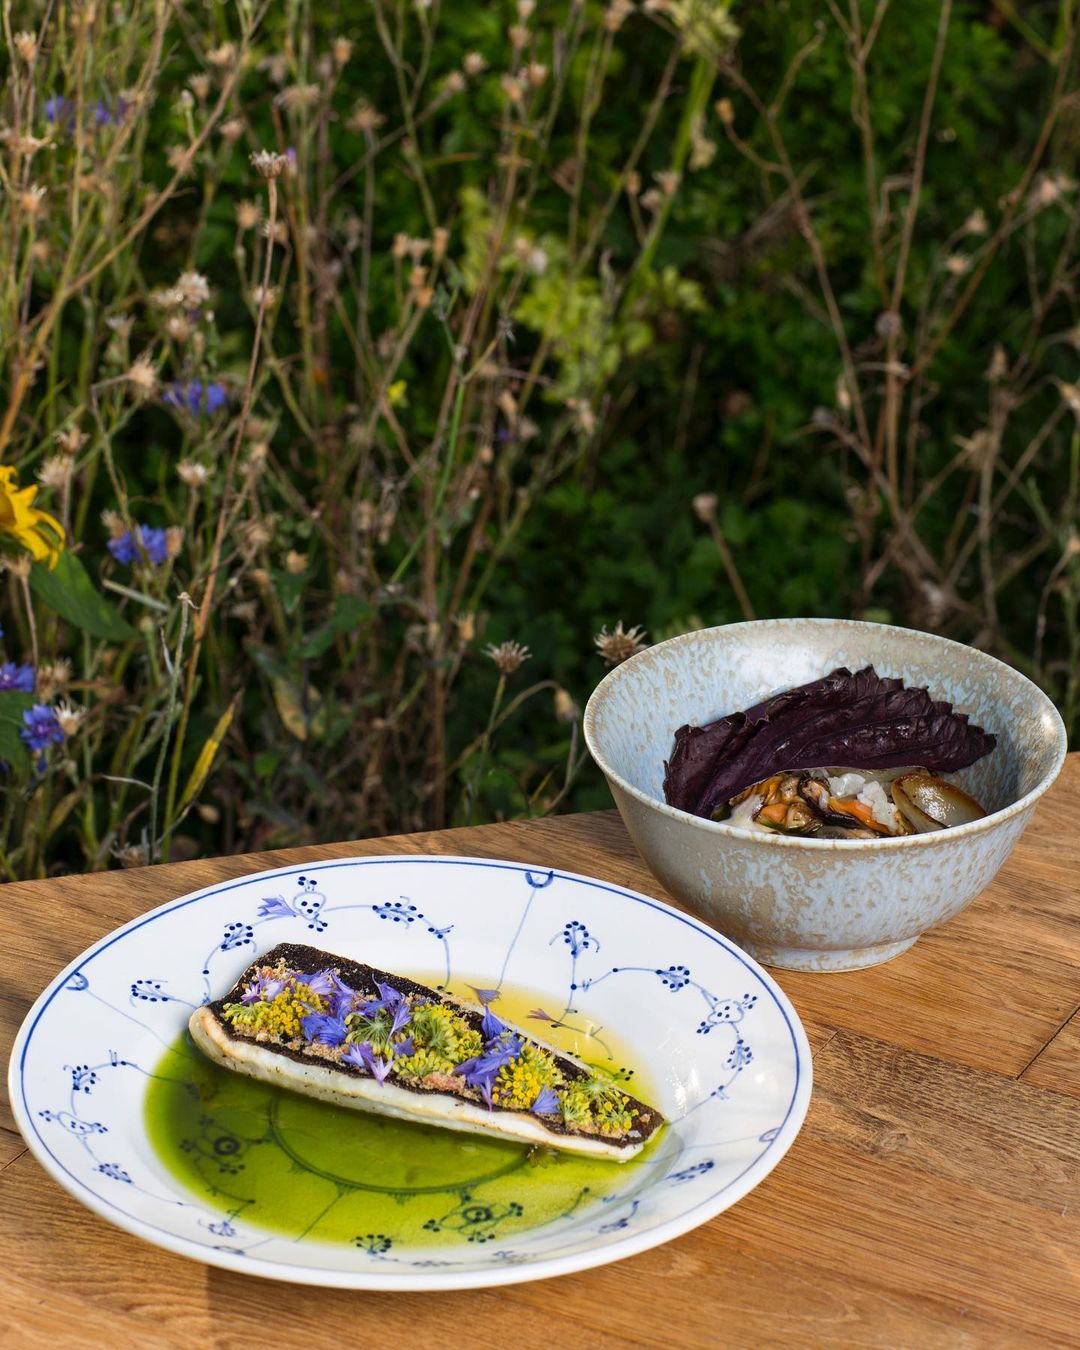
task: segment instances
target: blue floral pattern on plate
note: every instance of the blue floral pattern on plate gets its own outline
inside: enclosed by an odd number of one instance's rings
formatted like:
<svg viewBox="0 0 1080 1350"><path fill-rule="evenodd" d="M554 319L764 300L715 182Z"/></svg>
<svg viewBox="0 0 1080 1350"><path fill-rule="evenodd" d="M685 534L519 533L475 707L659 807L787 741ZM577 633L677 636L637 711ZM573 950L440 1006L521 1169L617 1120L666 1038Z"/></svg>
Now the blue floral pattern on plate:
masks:
<svg viewBox="0 0 1080 1350"><path fill-rule="evenodd" d="M789 1148L805 1116L812 1081L809 1049L798 1017L771 978L733 944L700 923L646 896L566 872L478 859L404 857L352 859L262 873L180 898L130 923L82 955L40 996L17 1037L10 1066L11 1095L18 1123L32 1150L56 1180L101 1215L150 1241L209 1263L277 1278L347 1287L417 1289L479 1286L581 1269L643 1250L704 1222L757 1185ZM604 1027L617 1028L622 1041L635 1045L671 1125L624 1186L596 1201L583 1192L558 1220L517 1233L501 1231L510 1215L467 1194L430 1220L434 1230L461 1238L442 1260L398 1243L392 1234L359 1234L350 1246L271 1235L229 1212L212 1212L169 1177L144 1140L141 1106L148 1078L194 1007L224 993L256 953L282 941L313 942L386 969L449 984L455 972L482 977L490 990L514 983L546 991L532 1018L603 1042Z"/></svg>

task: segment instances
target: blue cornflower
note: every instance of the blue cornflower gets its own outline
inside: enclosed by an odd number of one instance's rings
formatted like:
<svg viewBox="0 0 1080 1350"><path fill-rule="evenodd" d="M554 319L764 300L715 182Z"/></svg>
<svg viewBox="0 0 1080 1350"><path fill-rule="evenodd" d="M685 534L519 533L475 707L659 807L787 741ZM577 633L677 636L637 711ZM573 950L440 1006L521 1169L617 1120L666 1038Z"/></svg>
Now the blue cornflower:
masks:
<svg viewBox="0 0 1080 1350"><path fill-rule="evenodd" d="M530 1109L535 1114L553 1114L559 1112L560 1108L559 1099L555 1091L549 1086L545 1086L538 1094Z"/></svg>
<svg viewBox="0 0 1080 1350"><path fill-rule="evenodd" d="M44 113L46 120L50 123L62 123L69 129L74 121L74 102L65 96L53 95L44 102Z"/></svg>
<svg viewBox="0 0 1080 1350"><path fill-rule="evenodd" d="M127 101L120 96L112 107L104 100L97 100L94 111L94 120L98 126L118 125L122 123L128 107Z"/></svg>
<svg viewBox="0 0 1080 1350"><path fill-rule="evenodd" d="M385 1060L376 1054L369 1042L363 1042L359 1044L353 1044L348 1047L342 1056L343 1060L357 1067L365 1068L380 1084L384 1082L390 1071L391 1064L389 1060Z"/></svg>
<svg viewBox="0 0 1080 1350"><path fill-rule="evenodd" d="M24 727L20 732L21 738L30 750L40 752L37 764L38 772L44 772L46 765L46 750L50 744L61 744L64 740L64 733L52 708L41 704L35 704L32 708L23 712Z"/></svg>
<svg viewBox="0 0 1080 1350"><path fill-rule="evenodd" d="M367 1000L360 1005L360 1011L366 1016L373 1016L383 1011L389 1011L396 1016L398 1009L404 1004L404 995L392 986L387 983L375 981L379 994L379 998Z"/></svg>
<svg viewBox="0 0 1080 1350"><path fill-rule="evenodd" d="M409 1035L402 1041L392 1046L395 1056L410 1056L414 1054L416 1050L415 1042L413 1036Z"/></svg>
<svg viewBox="0 0 1080 1350"><path fill-rule="evenodd" d="M137 524L133 530L126 531L117 538L109 540L107 546L114 559L123 564L132 565L141 559L140 543L151 563L158 565L164 563L168 555L166 529L153 527L145 524Z"/></svg>
<svg viewBox="0 0 1080 1350"><path fill-rule="evenodd" d="M240 1000L241 1004L249 1004L263 1000L272 1001L285 987L287 981L283 978L276 978L259 975L253 982L244 989Z"/></svg>
<svg viewBox="0 0 1080 1350"><path fill-rule="evenodd" d="M340 978L331 972L331 978L333 983L328 995L329 1001L329 1011L333 1016L343 1018L353 1011L357 996L356 991L343 982Z"/></svg>
<svg viewBox="0 0 1080 1350"><path fill-rule="evenodd" d="M466 1086L480 1091L486 1103L490 1106L492 1086L499 1070L518 1056L522 1048L522 1042L516 1035L506 1035L488 1043L480 1054L462 1062L452 1070L453 1074L463 1076Z"/></svg>
<svg viewBox="0 0 1080 1350"><path fill-rule="evenodd" d="M6 691L15 690L32 694L35 684L35 672L33 666L28 664L20 666L13 662L0 663L0 691Z"/></svg>
<svg viewBox="0 0 1080 1350"><path fill-rule="evenodd" d="M336 1046L345 1042L348 1031L343 1019L324 1014L312 1013L300 1019L304 1036L308 1042L315 1041L330 1046Z"/></svg>
<svg viewBox="0 0 1080 1350"><path fill-rule="evenodd" d="M162 396L167 405L189 411L196 416L202 414L213 415L227 404L227 394L224 386L217 382L211 382L204 386L201 380L193 380L185 384L176 381L165 389Z"/></svg>
<svg viewBox="0 0 1080 1350"><path fill-rule="evenodd" d="M334 991L335 979L333 971L329 968L305 978L305 982L314 994L324 997L329 998Z"/></svg>

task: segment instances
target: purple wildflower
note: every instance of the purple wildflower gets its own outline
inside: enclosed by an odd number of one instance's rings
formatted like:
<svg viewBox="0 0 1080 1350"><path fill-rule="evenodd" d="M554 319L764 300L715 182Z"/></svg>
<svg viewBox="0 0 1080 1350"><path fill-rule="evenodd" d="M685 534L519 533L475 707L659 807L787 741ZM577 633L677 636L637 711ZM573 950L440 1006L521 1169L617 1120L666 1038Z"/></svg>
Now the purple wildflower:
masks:
<svg viewBox="0 0 1080 1350"><path fill-rule="evenodd" d="M308 1042L316 1042L330 1046L337 1046L345 1042L348 1030L343 1019L324 1014L312 1013L300 1019L303 1034Z"/></svg>
<svg viewBox="0 0 1080 1350"><path fill-rule="evenodd" d="M391 1037L405 1028L411 1017L411 1010L403 998L395 1007L389 1033Z"/></svg>
<svg viewBox="0 0 1080 1350"><path fill-rule="evenodd" d="M366 1069L380 1084L384 1082L390 1071L391 1064L389 1060L385 1060L376 1055L369 1041L350 1045L344 1053L342 1059L349 1063Z"/></svg>
<svg viewBox="0 0 1080 1350"><path fill-rule="evenodd" d="M491 1041L498 1037L505 1029L504 1024L491 1012L490 1008L485 1007L485 1011L481 1024L481 1033L485 1041Z"/></svg>
<svg viewBox="0 0 1080 1350"><path fill-rule="evenodd" d="M376 986L380 995L379 999L370 999L361 1004L360 1011L366 1016L373 1016L382 1011L391 1011L396 1017L397 1009L404 1003L404 996L396 989L387 983L376 981Z"/></svg>
<svg viewBox="0 0 1080 1350"><path fill-rule="evenodd" d="M74 120L74 104L72 100L60 95L53 95L44 102L44 114L47 122L57 124L62 123L66 128L70 128Z"/></svg>
<svg viewBox="0 0 1080 1350"><path fill-rule="evenodd" d="M20 732L20 736L29 749L39 753L37 767L39 772L44 772L46 765L46 749L51 744L61 744L64 740L64 733L52 708L42 704L35 704L32 708L23 712L24 727Z"/></svg>
<svg viewBox="0 0 1080 1350"><path fill-rule="evenodd" d="M333 984L329 994L329 1010L333 1016L343 1018L353 1011L357 993L337 976L331 973L331 977Z"/></svg>
<svg viewBox="0 0 1080 1350"><path fill-rule="evenodd" d="M94 111L94 120L98 126L120 125L124 119L128 106L126 100L120 96L112 107L104 100L97 100Z"/></svg>
<svg viewBox="0 0 1080 1350"><path fill-rule="evenodd" d="M403 1040L392 1047L395 1056L410 1056L415 1053L416 1048L413 1037L410 1035Z"/></svg>
<svg viewBox="0 0 1080 1350"><path fill-rule="evenodd" d="M550 1086L545 1086L538 1094L530 1109L535 1114L553 1114L559 1111L559 1099L555 1091Z"/></svg>
<svg viewBox="0 0 1080 1350"><path fill-rule="evenodd" d="M241 996L240 1003L249 1004L262 1000L272 1001L286 987L287 979L259 975L253 982L246 987Z"/></svg>
<svg viewBox="0 0 1080 1350"><path fill-rule="evenodd" d="M164 563L168 555L166 530L137 523L133 530L126 531L117 538L109 540L107 546L110 553L117 562L128 565L132 565L141 559L140 544L152 564L159 565Z"/></svg>
<svg viewBox="0 0 1080 1350"><path fill-rule="evenodd" d="M315 995L328 998L332 996L334 990L335 978L333 971L329 968L308 977L304 981Z"/></svg>
<svg viewBox="0 0 1080 1350"><path fill-rule="evenodd" d="M13 662L0 663L0 691L8 691L15 690L27 693L32 693L35 685L35 675L34 666L27 664L20 666Z"/></svg>
<svg viewBox="0 0 1080 1350"><path fill-rule="evenodd" d="M466 1086L480 1091L486 1103L490 1106L492 1085L499 1070L518 1056L522 1048L522 1041L517 1036L507 1035L487 1044L481 1054L465 1060L452 1070L453 1074L463 1076Z"/></svg>
<svg viewBox="0 0 1080 1350"><path fill-rule="evenodd" d="M560 1020L541 1008L536 1008L527 1015L529 1019L542 1021L557 1025Z"/></svg>
<svg viewBox="0 0 1080 1350"><path fill-rule="evenodd" d="M204 387L201 380L196 379L187 383L175 382L165 389L162 396L163 400L167 405L188 411L197 416L202 414L213 415L227 404L227 394L224 386L217 382L211 382Z"/></svg>

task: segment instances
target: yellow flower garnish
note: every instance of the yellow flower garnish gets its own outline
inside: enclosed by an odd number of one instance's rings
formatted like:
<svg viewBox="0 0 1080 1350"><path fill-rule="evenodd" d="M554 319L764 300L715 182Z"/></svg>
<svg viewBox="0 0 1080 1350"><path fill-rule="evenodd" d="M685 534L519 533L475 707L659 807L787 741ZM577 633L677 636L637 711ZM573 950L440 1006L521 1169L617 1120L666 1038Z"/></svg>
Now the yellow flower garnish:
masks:
<svg viewBox="0 0 1080 1350"><path fill-rule="evenodd" d="M18 488L14 466L0 465L0 535L8 535L29 551L35 561L47 560L50 570L55 566L65 541L65 534L62 526L54 517L32 505L38 489L34 486Z"/></svg>

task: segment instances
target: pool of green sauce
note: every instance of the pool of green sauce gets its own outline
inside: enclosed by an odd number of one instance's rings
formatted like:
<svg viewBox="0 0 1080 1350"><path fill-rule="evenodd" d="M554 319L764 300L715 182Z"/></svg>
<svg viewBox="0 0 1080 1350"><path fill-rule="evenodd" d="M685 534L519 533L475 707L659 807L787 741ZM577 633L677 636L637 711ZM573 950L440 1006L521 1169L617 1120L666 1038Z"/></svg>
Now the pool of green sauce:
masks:
<svg viewBox="0 0 1080 1350"><path fill-rule="evenodd" d="M198 1051L185 1031L156 1065L144 1106L149 1141L170 1173L211 1208L235 1221L291 1237L357 1246L378 1256L396 1246L431 1248L501 1241L549 1222L581 1214L610 1195L634 1189L638 1169L652 1147L625 1163L590 1159L498 1139L440 1129L333 1106L216 1067ZM574 1028L541 1030L540 1035L570 1052L603 1062L611 1058L611 1040L593 1042L588 1024ZM535 998L504 999L502 1014L514 1020L510 1003L536 1007ZM648 1099L635 1077L630 1090Z"/></svg>

